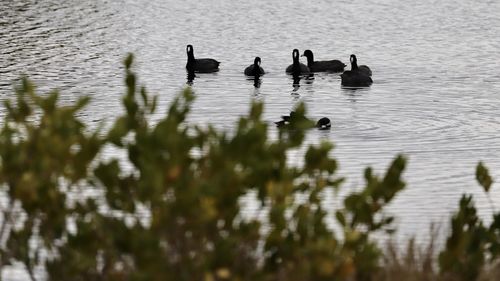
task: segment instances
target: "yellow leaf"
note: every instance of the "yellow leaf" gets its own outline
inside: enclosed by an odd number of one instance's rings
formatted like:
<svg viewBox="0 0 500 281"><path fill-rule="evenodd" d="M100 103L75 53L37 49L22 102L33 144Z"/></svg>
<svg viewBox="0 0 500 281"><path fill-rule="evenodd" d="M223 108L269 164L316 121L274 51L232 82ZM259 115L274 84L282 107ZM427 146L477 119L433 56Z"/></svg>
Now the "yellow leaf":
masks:
<svg viewBox="0 0 500 281"><path fill-rule="evenodd" d="M203 215L205 218L210 220L211 219L217 216L217 211L215 205L215 199L211 197L205 197L203 198L202 198L200 204L203 211Z"/></svg>
<svg viewBox="0 0 500 281"><path fill-rule="evenodd" d="M231 273L230 273L229 269L225 268L219 268L216 272L217 277L223 279L229 279L231 277Z"/></svg>
<svg viewBox="0 0 500 281"><path fill-rule="evenodd" d="M351 258L347 258L344 263L340 266L339 274L342 279L348 278L354 274L355 270L354 264Z"/></svg>
<svg viewBox="0 0 500 281"><path fill-rule="evenodd" d="M330 276L334 273L335 267L334 261L326 259L322 259L321 261L320 259L318 266L319 274L322 276Z"/></svg>
<svg viewBox="0 0 500 281"><path fill-rule="evenodd" d="M204 281L215 281L215 280L212 274L210 273L205 273Z"/></svg>

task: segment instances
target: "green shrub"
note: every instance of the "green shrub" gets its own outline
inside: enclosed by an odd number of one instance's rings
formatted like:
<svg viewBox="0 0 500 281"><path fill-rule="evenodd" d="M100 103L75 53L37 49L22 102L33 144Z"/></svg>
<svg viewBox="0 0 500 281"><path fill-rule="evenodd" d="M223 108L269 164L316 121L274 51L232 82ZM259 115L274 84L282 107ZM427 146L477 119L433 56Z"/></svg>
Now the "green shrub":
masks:
<svg viewBox="0 0 500 281"><path fill-rule="evenodd" d="M465 280L463 281L477 280L481 273L485 264L486 259L489 258L490 264L494 264L499 256L500 252L500 213L494 214L492 223L489 227L484 225L483 221L478 216L471 195L463 195L460 201L458 212L452 217L451 224L451 233L447 239L445 249L439 254L439 265L444 275L449 276L455 280ZM489 199L489 191L493 181L486 167L482 163L478 163L476 170L476 178L478 182L483 188Z"/></svg>

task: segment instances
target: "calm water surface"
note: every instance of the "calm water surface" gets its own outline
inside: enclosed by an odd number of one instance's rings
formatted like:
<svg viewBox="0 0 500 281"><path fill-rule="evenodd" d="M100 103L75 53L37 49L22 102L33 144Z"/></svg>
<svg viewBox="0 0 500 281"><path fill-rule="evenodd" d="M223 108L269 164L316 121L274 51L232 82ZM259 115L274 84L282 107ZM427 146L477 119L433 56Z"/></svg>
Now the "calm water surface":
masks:
<svg viewBox="0 0 500 281"><path fill-rule="evenodd" d="M331 131L309 131L307 143L329 140L335 143L334 155L340 162L339 175L348 177L344 191L361 186L363 168L370 164L381 173L397 153L405 153L410 160L405 176L408 186L391 205L390 211L397 214L400 235L427 235L430 221L446 222L463 192L478 194L475 198L483 215L489 214L489 206L474 178L475 165L480 159L486 163L495 178L500 179L500 25L500 1L466 0L459 2L448 0L397 1L393 0L351 1L247 1L235 0L201 1L140 0L128 1L3 1L0 11L0 99L12 97L13 86L24 73L34 80L42 93L58 87L65 103L89 94L94 102L82 114L82 118L92 124L102 121L110 121L121 112L120 97L123 92L123 69L121 62L127 52L135 52L140 81L153 93L158 94L163 109L186 84L185 63L185 45L194 44L196 57L213 57L222 62L220 73L198 75L193 84L197 97L189 122L201 124L212 122L222 129L230 130L237 119L248 111L252 98L265 101L265 120L271 123L290 111L299 102L306 102L311 118L328 117L334 122ZM341 89L339 74L320 74L294 88L291 79L284 74L285 67L291 63L292 48L313 49L316 59L339 59L347 63L350 54L357 54L359 63L372 67L374 83L370 89L357 90ZM254 89L252 81L247 81L241 72L260 55L265 72L260 89ZM500 186L493 186L494 202L500 207ZM291 154L293 162L299 160L302 150Z"/></svg>

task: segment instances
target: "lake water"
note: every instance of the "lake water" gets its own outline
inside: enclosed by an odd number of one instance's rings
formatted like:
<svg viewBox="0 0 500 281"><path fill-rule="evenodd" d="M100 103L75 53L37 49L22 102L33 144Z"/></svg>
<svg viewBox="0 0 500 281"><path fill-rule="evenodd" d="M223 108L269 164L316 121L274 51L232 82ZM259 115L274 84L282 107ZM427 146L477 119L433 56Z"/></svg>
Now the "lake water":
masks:
<svg viewBox="0 0 500 281"><path fill-rule="evenodd" d="M400 236L427 235L430 221L446 223L463 192L473 193L482 214L487 218L491 208L474 178L475 166L479 160L484 161L496 179L500 177L500 2L477 0L452 1L446 0L398 1L394 0L306 1L247 1L235 0L201 1L197 0L71 1L3 1L0 10L0 99L12 97L13 84L24 74L30 76L42 93L58 87L65 103L89 94L94 102L80 116L90 124L109 122L121 113L120 98L124 88L122 61L128 51L136 54L136 67L141 83L158 96L163 109L186 84L186 44L194 44L195 57L212 57L222 62L220 73L199 75L192 84L197 96L189 121L198 124L215 123L218 128L230 130L240 116L246 114L253 99L265 101L264 119L272 124L280 115L289 113L298 102L305 102L312 118L329 117L333 123L331 131L311 130L307 136L308 144L330 139L336 146L333 154L340 162L339 175L349 179L344 185L345 191L361 186L363 169L370 164L381 173L397 153L404 153L410 159L405 175L408 186L391 205L390 211L396 214ZM342 89L339 74L318 74L294 88L283 69L291 63L291 53L293 48L314 50L316 60L339 59L348 64L350 54L357 54L359 64L367 64L372 68L374 84L368 89L356 90ZM241 73L259 55L266 73L258 90ZM492 193L496 206L500 208L500 186L494 184ZM297 161L302 152L292 153L292 161ZM276 129L271 125L270 133L275 135Z"/></svg>

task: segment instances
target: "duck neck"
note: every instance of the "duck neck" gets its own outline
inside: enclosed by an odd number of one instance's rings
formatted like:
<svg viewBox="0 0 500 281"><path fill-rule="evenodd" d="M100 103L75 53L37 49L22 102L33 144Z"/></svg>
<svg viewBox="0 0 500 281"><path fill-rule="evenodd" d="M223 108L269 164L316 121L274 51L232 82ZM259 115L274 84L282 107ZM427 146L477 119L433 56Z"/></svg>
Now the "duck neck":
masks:
<svg viewBox="0 0 500 281"><path fill-rule="evenodd" d="M353 60L351 63L351 69L353 70L357 70L358 68L358 66L356 60Z"/></svg>
<svg viewBox="0 0 500 281"><path fill-rule="evenodd" d="M358 68L357 61L356 57L352 56L354 57L351 57L351 70L357 70Z"/></svg>
<svg viewBox="0 0 500 281"><path fill-rule="evenodd" d="M310 68L314 63L314 57L312 53L310 53L306 55L307 59L307 64Z"/></svg>
<svg viewBox="0 0 500 281"><path fill-rule="evenodd" d="M259 64L258 60L255 60L254 63L254 69L259 69Z"/></svg>
<svg viewBox="0 0 500 281"><path fill-rule="evenodd" d="M186 67L189 72L194 72L195 66L195 61L194 54L193 50L188 48L187 53L188 60L187 61Z"/></svg>
<svg viewBox="0 0 500 281"><path fill-rule="evenodd" d="M195 54L191 51L187 53L188 58L188 62L194 62L195 60L194 55Z"/></svg>
<svg viewBox="0 0 500 281"><path fill-rule="evenodd" d="M256 78L257 77L260 75L260 67L258 63L256 61L254 64L253 70L253 74Z"/></svg>
<svg viewBox="0 0 500 281"><path fill-rule="evenodd" d="M298 51L294 51L293 54L293 65L295 66L299 66L300 64L299 60L299 56Z"/></svg>

